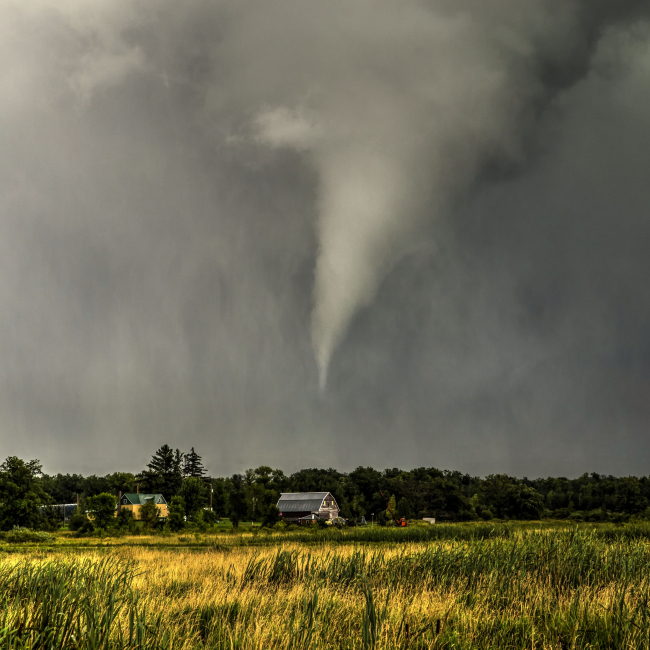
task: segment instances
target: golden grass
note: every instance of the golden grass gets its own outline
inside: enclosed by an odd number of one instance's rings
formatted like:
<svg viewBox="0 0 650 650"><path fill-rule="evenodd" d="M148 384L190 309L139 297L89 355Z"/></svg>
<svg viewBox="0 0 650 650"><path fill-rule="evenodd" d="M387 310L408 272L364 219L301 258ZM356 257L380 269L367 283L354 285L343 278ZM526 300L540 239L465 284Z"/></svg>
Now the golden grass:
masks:
<svg viewBox="0 0 650 650"><path fill-rule="evenodd" d="M382 576L367 575L350 584L294 580L277 583L245 581L245 571L251 560L272 562L278 552L278 546L252 547L238 545L234 536L219 535L219 547L190 550L182 547L183 540L164 538L164 549L159 538L151 537L149 546L131 546L126 539L107 539L104 547L53 555L46 550L35 550L29 557L7 556L2 564L51 561L53 556L76 562L88 558L95 562L109 554L135 564L137 574L132 584L134 598L151 616L161 615L160 623L169 633L169 647L186 650L205 647L266 649L313 648L553 648L650 647L631 627L626 638L617 635L623 624L616 614L619 604L628 611L648 606L641 601L648 590L638 583L631 589L615 582L559 587L551 578L531 575L523 568L509 574L508 584L501 584L499 570L478 577L469 590L462 578L438 585L431 581L416 589L397 580L391 588L382 583ZM307 551L313 560L324 563L352 558L360 550L357 545L312 547ZM404 560L404 548L386 545L372 550L395 564L396 572ZM433 544L411 544L407 554L416 555L430 551ZM458 550L457 542L436 542L435 549ZM623 548L613 543L601 551L604 558ZM368 627L372 625L372 610L377 617L376 637L369 636ZM303 546L287 543L282 550L306 552ZM369 606L368 588L374 601Z"/></svg>

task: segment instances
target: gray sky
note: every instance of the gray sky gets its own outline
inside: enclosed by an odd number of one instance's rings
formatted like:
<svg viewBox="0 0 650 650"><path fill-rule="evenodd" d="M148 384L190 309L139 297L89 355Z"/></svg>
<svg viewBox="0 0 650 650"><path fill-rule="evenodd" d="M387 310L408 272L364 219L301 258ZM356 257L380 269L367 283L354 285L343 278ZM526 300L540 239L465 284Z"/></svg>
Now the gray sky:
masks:
<svg viewBox="0 0 650 650"><path fill-rule="evenodd" d="M290 471L311 466L442 467L478 474L577 475L584 471L646 475L650 428L650 28L644 20L650 1L466 0L334 1L174 0L0 0L0 455L41 459L47 472L139 471L160 444L196 449L214 476L266 463Z"/></svg>

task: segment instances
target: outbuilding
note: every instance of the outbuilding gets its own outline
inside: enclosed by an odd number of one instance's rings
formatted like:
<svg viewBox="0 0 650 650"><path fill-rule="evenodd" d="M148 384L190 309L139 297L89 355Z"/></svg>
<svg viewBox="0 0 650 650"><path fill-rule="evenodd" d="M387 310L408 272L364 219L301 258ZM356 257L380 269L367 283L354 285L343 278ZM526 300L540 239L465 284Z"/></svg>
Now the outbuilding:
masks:
<svg viewBox="0 0 650 650"><path fill-rule="evenodd" d="M282 519L288 522L301 524L304 523L310 523L317 519L336 519L339 515L339 508L333 496L330 492L301 492L299 493L282 493L277 504L277 508Z"/></svg>

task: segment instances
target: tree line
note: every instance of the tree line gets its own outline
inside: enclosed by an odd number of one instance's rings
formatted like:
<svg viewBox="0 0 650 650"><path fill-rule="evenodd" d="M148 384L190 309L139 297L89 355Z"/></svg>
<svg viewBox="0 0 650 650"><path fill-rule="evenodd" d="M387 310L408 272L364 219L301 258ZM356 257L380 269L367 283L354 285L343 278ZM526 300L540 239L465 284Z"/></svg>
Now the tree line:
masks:
<svg viewBox="0 0 650 650"><path fill-rule="evenodd" d="M201 456L192 448L187 454L163 444L153 455L150 462L137 474L117 472L103 476L72 474L45 475L39 462L8 457L0 467L0 529L5 530L17 525L31 527L47 526L47 505L80 502L80 511L99 511L98 497L104 495L104 512L113 517L115 497L122 492L161 493L169 504L170 520L180 527L185 520L208 524L221 518L229 518L236 527L241 520L252 520L271 525L278 521L277 501L282 492L326 491L332 493L340 508L340 515L352 522L373 518L380 524L388 523L387 502L397 515L408 519L434 517L439 521L566 519L577 521L626 521L631 518L650 519L650 477L617 477L592 473L572 479L562 477L533 479L497 474L481 478L455 471L424 467L408 470L393 468L380 471L369 467L359 467L348 473L330 469L304 469L287 476L281 469L262 466L225 477L211 477L203 465Z"/></svg>

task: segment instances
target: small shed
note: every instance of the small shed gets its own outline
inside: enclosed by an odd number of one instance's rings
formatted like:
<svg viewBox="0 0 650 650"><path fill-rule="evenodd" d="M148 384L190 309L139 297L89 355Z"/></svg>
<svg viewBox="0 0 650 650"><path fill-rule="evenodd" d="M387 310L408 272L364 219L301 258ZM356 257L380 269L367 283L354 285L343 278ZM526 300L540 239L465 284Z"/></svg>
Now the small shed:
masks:
<svg viewBox="0 0 650 650"><path fill-rule="evenodd" d="M55 504L47 506L42 506L38 508L41 514L47 509L57 509L60 514L63 521L68 521L70 517L74 513L77 508L77 503L72 503L70 504Z"/></svg>
<svg viewBox="0 0 650 650"><path fill-rule="evenodd" d="M131 510L135 519L139 519L139 510L141 506L148 502L153 501L159 509L159 517L164 518L168 516L168 510L167 503L162 494L125 493L120 497L119 509L126 509Z"/></svg>
<svg viewBox="0 0 650 650"><path fill-rule="evenodd" d="M311 523L316 523L321 518L316 514L311 514L300 518L299 522L302 526L302 524Z"/></svg>
<svg viewBox="0 0 650 650"><path fill-rule="evenodd" d="M277 508L282 519L288 522L301 524L304 523L310 523L317 519L336 519L339 515L339 508L332 494L328 492L300 492L298 493L282 493L277 504Z"/></svg>

